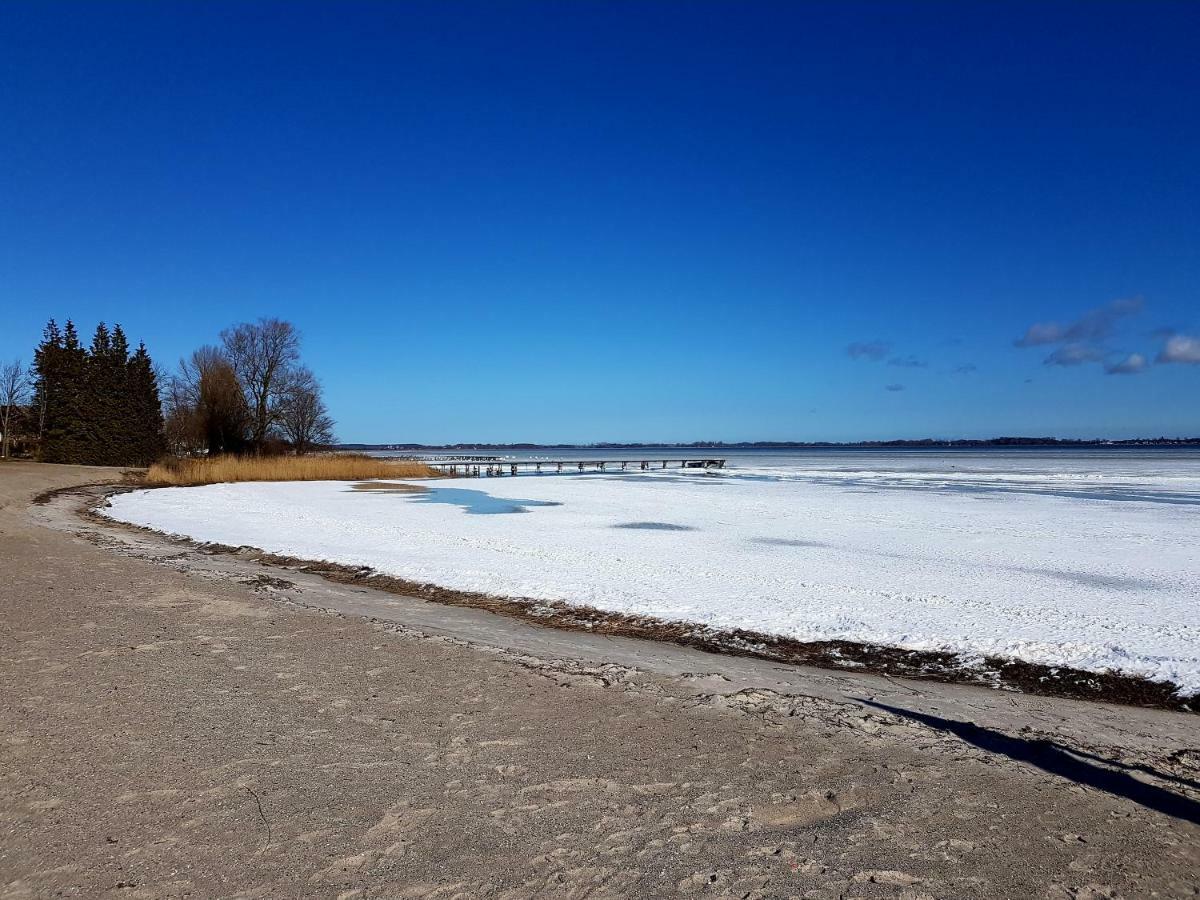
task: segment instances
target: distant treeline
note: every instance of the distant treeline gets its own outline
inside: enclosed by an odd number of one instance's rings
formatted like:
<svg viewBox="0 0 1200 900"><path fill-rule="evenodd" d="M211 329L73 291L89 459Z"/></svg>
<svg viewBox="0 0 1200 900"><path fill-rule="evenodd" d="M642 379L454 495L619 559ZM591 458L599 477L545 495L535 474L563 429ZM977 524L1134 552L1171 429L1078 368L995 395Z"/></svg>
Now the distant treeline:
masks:
<svg viewBox="0 0 1200 900"><path fill-rule="evenodd" d="M426 444L408 443L374 444L350 443L338 445L340 449L350 450L403 451L426 450L551 450L664 449L730 449L881 448L973 448L1018 446L1027 447L1052 446L1075 447L1148 446L1200 446L1200 437L1178 438L1159 437L1117 440L1095 439L1088 440L1047 437L998 437L989 439L927 439L848 442L817 441L813 442L789 441L724 442L716 441L701 441L685 443L628 443L600 442L587 444L491 443Z"/></svg>

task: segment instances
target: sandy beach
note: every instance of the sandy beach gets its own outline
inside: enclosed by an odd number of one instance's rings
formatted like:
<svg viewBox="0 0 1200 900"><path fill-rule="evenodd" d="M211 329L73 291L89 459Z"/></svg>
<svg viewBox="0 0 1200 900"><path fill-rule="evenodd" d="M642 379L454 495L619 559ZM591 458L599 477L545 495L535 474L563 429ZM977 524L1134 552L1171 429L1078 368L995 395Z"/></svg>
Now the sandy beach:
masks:
<svg viewBox="0 0 1200 900"><path fill-rule="evenodd" d="M168 541L79 515L96 491L65 492L34 504L47 491L120 478L119 470L9 463L0 466L0 897L480 897L1195 897L1200 872L1200 718L1186 714L775 664L642 641L558 631L472 609L448 607Z"/></svg>

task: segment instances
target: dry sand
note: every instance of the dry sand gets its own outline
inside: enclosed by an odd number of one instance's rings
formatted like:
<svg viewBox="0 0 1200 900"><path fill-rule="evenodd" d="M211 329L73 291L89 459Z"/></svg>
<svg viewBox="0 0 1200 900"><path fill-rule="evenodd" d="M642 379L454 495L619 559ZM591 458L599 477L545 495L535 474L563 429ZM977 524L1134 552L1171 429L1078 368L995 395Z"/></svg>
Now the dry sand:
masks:
<svg viewBox="0 0 1200 900"><path fill-rule="evenodd" d="M397 897L1200 897L1200 720L1195 715L1009 694L985 689L774 665L645 642L555 631L473 610L440 606L198 549L77 517L86 492L30 507L42 490L116 477L114 471L8 463L0 473L0 897L86 896Z"/></svg>

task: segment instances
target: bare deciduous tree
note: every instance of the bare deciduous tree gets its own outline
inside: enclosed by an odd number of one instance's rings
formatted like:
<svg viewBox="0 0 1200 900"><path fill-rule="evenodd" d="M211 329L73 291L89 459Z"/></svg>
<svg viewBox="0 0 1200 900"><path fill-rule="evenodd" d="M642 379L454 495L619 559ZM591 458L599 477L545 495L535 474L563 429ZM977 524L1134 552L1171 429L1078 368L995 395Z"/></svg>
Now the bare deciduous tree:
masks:
<svg viewBox="0 0 1200 900"><path fill-rule="evenodd" d="M333 441L333 423L322 398L320 384L307 368L297 367L291 373L278 405L278 418L279 426L297 454L302 455L316 447Z"/></svg>
<svg viewBox="0 0 1200 900"><path fill-rule="evenodd" d="M168 441L175 452L184 454L202 452L213 454L242 451L250 426L250 417L242 390L232 365L220 348L205 345L194 352L190 358L180 361L179 371L168 383L166 402L167 410L165 428Z"/></svg>
<svg viewBox="0 0 1200 900"><path fill-rule="evenodd" d="M10 428L13 410L25 400L29 383L27 371L18 358L0 368L0 403L3 429L2 440L2 457L8 459L11 435Z"/></svg>
<svg viewBox="0 0 1200 900"><path fill-rule="evenodd" d="M273 318L264 318L255 323L243 323L222 331L221 337L225 353L244 389L251 417L250 438L256 449L261 449L272 426L278 423L279 407L299 358L299 333L291 323Z"/></svg>
<svg viewBox="0 0 1200 900"><path fill-rule="evenodd" d="M164 431L168 447L172 453L181 456L193 455L206 449L199 424L197 392L188 375L186 361L180 360L180 373L173 374L165 382L164 403Z"/></svg>

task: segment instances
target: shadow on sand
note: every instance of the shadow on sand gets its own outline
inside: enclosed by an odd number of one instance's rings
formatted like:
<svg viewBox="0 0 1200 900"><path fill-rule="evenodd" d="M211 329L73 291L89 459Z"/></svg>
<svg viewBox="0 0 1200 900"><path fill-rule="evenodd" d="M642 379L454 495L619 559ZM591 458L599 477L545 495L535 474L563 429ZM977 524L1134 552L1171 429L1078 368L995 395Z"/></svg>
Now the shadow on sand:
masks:
<svg viewBox="0 0 1200 900"><path fill-rule="evenodd" d="M1068 751L1050 740L1017 738L970 723L946 719L867 700L860 700L863 704L924 724L932 728L949 733L976 747L1032 766L1082 785L1128 799L1148 809L1195 824L1200 824L1200 803L1185 796L1137 779L1128 774L1128 770L1139 770L1157 778L1193 788L1200 788L1200 784L1190 780L1161 773L1147 766L1131 766L1072 750Z"/></svg>

